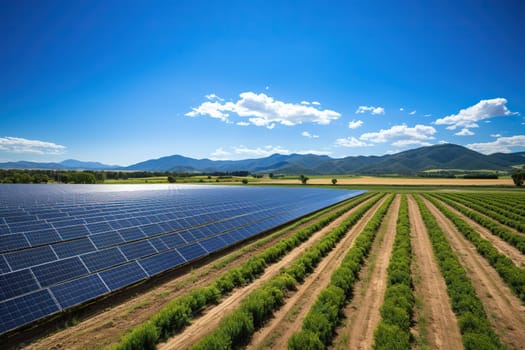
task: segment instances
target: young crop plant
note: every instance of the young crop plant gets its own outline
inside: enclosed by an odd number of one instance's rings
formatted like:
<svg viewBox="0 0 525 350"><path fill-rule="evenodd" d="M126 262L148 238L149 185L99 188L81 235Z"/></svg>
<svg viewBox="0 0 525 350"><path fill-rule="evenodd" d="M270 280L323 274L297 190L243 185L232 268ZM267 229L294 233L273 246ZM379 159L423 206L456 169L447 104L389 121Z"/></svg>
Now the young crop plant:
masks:
<svg viewBox="0 0 525 350"><path fill-rule="evenodd" d="M190 321L196 315L207 306L217 303L221 298L235 288L251 281L263 272L267 264L276 262L291 250L306 240L316 232L349 210L374 197L365 207L369 207L381 198L375 193L370 193L354 199L334 212L304 228L299 230L289 237L248 260L240 266L227 272L219 277L209 286L197 288L185 295L175 298L143 324L135 327L114 346L112 350L138 350L148 348L154 348L157 343L182 330ZM310 217L316 217L331 210L327 209ZM308 217L296 224L307 222ZM293 225L288 230L297 226Z"/></svg>
<svg viewBox="0 0 525 350"><path fill-rule="evenodd" d="M432 244L433 251L442 274L445 280L453 312L456 314L464 348L467 350L490 349L505 349L498 337L489 324L484 308L473 287L464 269L455 255L443 232L434 218L419 196L414 196L417 203Z"/></svg>
<svg viewBox="0 0 525 350"><path fill-rule="evenodd" d="M458 203L448 197L441 195L431 194L436 198L446 203L489 230L493 234L499 237L515 247L523 253L525 253L525 236L517 234L513 232L501 225L497 223L485 216L481 215L476 212L458 204Z"/></svg>
<svg viewBox="0 0 525 350"><path fill-rule="evenodd" d="M499 274L503 280L518 297L525 303L525 271L517 267L508 257L501 253L494 247L490 241L484 239L470 226L463 220L446 208L440 203L430 196L426 196L444 215L452 221L458 230L464 236L473 243L476 248L477 252L481 254Z"/></svg>
<svg viewBox="0 0 525 350"><path fill-rule="evenodd" d="M337 244L347 233L349 229L357 223L366 212L385 196L378 196L357 210L348 217L337 227L332 230L293 261L290 267L282 270L279 274L272 278L241 301L240 307L224 318L216 329L211 333L192 346L191 350L226 349L234 349L244 346L249 340L255 331L261 327L283 303L285 292L294 290L299 283L312 272L319 263ZM248 319L252 321L246 329L250 328L251 332L240 337L237 331L241 326L232 324L230 320L232 317L240 319ZM225 347L210 347L218 340Z"/></svg>
<svg viewBox="0 0 525 350"><path fill-rule="evenodd" d="M398 219L396 227L396 237L394 243L390 261L388 268L387 287L385 293L384 301L381 311L382 318L377 327L374 333L374 349L388 350L391 349L409 349L411 345L410 323L412 318L412 312L415 301L413 290L411 272L411 262L412 252L410 240L410 228L407 199L405 195L401 199Z"/></svg>
<svg viewBox="0 0 525 350"><path fill-rule="evenodd" d="M347 254L338 268L333 272L330 283L326 288L322 290L303 321L302 330L292 335L288 342L288 349L293 350L315 349L319 348L323 349L331 344L335 330L343 316L342 310L351 297L354 284L370 250L378 230L395 196L391 194L388 199L384 202L356 239L354 244Z"/></svg>

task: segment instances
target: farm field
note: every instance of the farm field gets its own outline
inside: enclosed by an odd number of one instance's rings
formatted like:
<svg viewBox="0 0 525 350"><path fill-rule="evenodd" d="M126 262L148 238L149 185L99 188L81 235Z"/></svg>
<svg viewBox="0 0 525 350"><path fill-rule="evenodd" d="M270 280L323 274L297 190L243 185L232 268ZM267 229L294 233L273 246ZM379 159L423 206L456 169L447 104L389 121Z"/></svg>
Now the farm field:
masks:
<svg viewBox="0 0 525 350"><path fill-rule="evenodd" d="M426 349L473 349L496 348L523 349L525 342L525 225L525 193L515 192L416 191L402 194L393 188L387 192L373 192L345 201L234 249L213 257L143 290L136 295L121 298L118 303L75 320L66 327L23 347L27 349L96 349L114 347L118 349L203 349L218 348L277 349L371 349L411 348Z"/></svg>

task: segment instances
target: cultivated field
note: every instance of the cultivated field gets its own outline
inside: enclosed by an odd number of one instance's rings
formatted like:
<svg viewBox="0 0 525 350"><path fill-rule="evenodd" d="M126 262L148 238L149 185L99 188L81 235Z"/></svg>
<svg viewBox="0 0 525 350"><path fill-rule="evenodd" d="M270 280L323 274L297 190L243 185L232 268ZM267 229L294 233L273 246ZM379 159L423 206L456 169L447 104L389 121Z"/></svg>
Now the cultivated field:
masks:
<svg viewBox="0 0 525 350"><path fill-rule="evenodd" d="M211 261L200 264L187 273L180 274L114 306L78 320L68 327L26 346L27 349L100 349L114 346L118 349L219 349L236 348L259 349L461 349L525 349L525 192L467 192L442 190L433 192L372 192L331 207ZM452 180L462 182L504 181L506 185L510 180ZM353 185L368 178L348 178ZM398 179L404 184L417 184L411 179ZM375 178L395 184L396 178ZM326 183L331 179L313 179L319 181ZM449 179L427 179L435 182Z"/></svg>

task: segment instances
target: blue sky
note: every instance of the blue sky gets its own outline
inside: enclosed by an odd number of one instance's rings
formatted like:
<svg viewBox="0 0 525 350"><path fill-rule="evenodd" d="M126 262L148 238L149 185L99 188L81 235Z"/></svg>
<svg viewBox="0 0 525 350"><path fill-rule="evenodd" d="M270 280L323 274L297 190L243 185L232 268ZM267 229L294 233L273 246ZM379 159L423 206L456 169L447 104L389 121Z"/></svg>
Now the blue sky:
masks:
<svg viewBox="0 0 525 350"><path fill-rule="evenodd" d="M236 159L264 157L272 153L316 153L339 157L355 155L380 155L442 142L461 144L484 153L525 151L525 30L523 1L313 1L152 1L1 1L0 9L0 161L22 160L57 161L70 158L125 165L174 153L197 158Z"/></svg>

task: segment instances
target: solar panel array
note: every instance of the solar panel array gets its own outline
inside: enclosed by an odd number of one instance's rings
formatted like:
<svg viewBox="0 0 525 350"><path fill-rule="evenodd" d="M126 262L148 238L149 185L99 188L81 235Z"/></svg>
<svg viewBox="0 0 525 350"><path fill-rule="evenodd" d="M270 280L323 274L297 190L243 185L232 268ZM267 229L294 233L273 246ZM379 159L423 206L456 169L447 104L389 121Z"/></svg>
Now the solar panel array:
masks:
<svg viewBox="0 0 525 350"><path fill-rule="evenodd" d="M161 185L0 185L0 316L0 333L4 333L42 318L109 293L204 256L264 231L343 200L359 195L364 191L303 188Z"/></svg>

